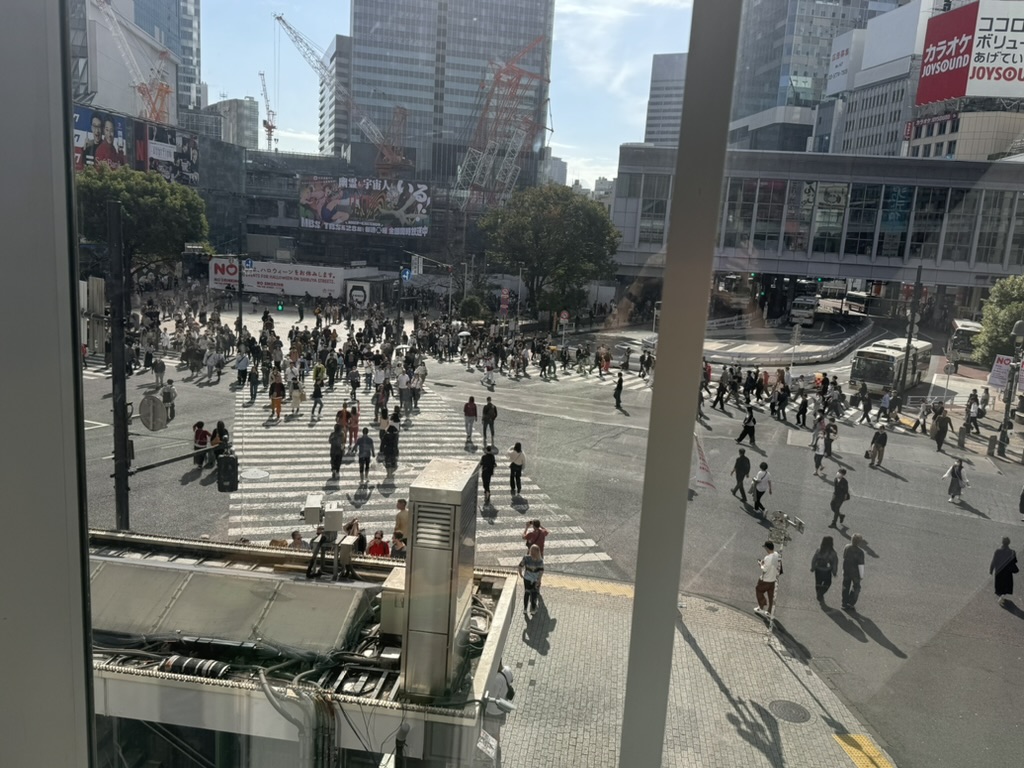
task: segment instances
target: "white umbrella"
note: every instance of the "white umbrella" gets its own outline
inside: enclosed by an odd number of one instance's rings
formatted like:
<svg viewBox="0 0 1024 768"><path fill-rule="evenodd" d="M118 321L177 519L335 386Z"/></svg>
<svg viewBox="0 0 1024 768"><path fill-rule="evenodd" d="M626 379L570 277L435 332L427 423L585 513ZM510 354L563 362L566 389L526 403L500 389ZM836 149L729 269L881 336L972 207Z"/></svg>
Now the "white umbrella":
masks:
<svg viewBox="0 0 1024 768"><path fill-rule="evenodd" d="M460 337L467 337L472 335L471 332L465 330L460 332L457 335Z"/></svg>

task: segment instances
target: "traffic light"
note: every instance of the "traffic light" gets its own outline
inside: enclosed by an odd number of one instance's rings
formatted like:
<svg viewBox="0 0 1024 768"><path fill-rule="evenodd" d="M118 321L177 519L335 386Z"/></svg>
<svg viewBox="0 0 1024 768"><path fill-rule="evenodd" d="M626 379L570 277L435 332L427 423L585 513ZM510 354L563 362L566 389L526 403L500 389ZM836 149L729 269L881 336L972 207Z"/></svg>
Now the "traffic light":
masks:
<svg viewBox="0 0 1024 768"><path fill-rule="evenodd" d="M823 282L823 278L818 276L817 281L819 283Z"/></svg>
<svg viewBox="0 0 1024 768"><path fill-rule="evenodd" d="M277 303L277 311L281 312L284 311L284 301L280 298Z"/></svg>
<svg viewBox="0 0 1024 768"><path fill-rule="evenodd" d="M750 277L752 278L756 278L757 276L757 274L755 273L750 273Z"/></svg>

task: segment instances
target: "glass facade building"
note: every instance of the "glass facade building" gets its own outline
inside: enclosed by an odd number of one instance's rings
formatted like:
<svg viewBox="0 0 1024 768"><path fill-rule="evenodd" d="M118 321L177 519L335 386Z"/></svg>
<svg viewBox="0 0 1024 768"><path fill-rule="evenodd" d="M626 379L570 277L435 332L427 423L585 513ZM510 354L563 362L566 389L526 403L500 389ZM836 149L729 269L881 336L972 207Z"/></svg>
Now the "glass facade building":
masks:
<svg viewBox="0 0 1024 768"><path fill-rule="evenodd" d="M351 9L352 57L352 93L355 101L383 131L390 124L395 106L407 109L405 144L415 149L418 175L428 174L436 178L452 178L473 137L495 64L508 62L533 43L541 38L516 64L524 70L541 76L542 80L525 80L521 93L522 109L538 127L546 124L547 90L554 19L554 1L546 0L353 0ZM536 178L536 160L524 172L522 179ZM353 142L366 140L353 125L351 137Z"/></svg>

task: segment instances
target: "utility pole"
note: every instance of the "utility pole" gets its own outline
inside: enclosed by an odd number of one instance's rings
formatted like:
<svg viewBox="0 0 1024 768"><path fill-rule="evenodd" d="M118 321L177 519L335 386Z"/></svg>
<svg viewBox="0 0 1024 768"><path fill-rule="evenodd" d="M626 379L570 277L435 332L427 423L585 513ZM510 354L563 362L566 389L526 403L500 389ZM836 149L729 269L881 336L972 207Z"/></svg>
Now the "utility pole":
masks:
<svg viewBox="0 0 1024 768"><path fill-rule="evenodd" d="M920 319L919 308L922 286L922 266L918 264L910 309L908 313L907 340L898 393L901 403L904 401L908 367L911 361L912 343L917 332Z"/></svg>
<svg viewBox="0 0 1024 768"><path fill-rule="evenodd" d="M238 273L237 296L238 307L237 334L240 338L243 326L243 255L239 253L238 260Z"/></svg>
<svg viewBox="0 0 1024 768"><path fill-rule="evenodd" d="M116 528L122 530L130 530L129 499L129 483L130 445L128 431L128 414L126 371L126 325L128 318L127 266L123 248L122 229L122 206L119 200L107 200L108 245L113 293L110 303L113 429L114 477Z"/></svg>

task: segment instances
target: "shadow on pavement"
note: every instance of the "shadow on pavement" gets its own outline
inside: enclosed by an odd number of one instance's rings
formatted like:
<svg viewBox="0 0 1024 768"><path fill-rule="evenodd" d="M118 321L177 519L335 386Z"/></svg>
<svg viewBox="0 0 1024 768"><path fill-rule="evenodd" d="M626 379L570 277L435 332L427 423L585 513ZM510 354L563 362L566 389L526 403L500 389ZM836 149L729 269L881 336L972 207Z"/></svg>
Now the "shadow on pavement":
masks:
<svg viewBox="0 0 1024 768"><path fill-rule="evenodd" d="M773 768L781 768L785 766L778 723L775 717L757 702L752 702L735 697L718 673L680 617L677 621L677 628L684 640L734 710L726 714L726 718L741 738L763 754Z"/></svg>
<svg viewBox="0 0 1024 768"><path fill-rule="evenodd" d="M900 475L881 465L879 465L875 468L882 472L904 483L908 482L906 478Z"/></svg>
<svg viewBox="0 0 1024 768"><path fill-rule="evenodd" d="M822 601L822 609L826 616L832 620L838 627L848 634L854 639L861 643L868 643L868 638L864 631L854 622L847 618L847 615L833 607L828 606Z"/></svg>
<svg viewBox="0 0 1024 768"><path fill-rule="evenodd" d="M854 610L850 614L859 625L861 630L879 645L885 648L891 652L897 657L903 659L907 658L907 654L905 653L891 641L873 621Z"/></svg>
<svg viewBox="0 0 1024 768"><path fill-rule="evenodd" d="M967 502L962 500L954 505L984 519L991 519L990 517Z"/></svg>
<svg viewBox="0 0 1024 768"><path fill-rule="evenodd" d="M523 630L522 637L524 643L542 656L547 655L550 649L549 635L553 632L557 624L557 620L548 613L544 599L540 598L537 611L532 619L526 619L526 625Z"/></svg>
<svg viewBox="0 0 1024 768"><path fill-rule="evenodd" d="M201 477L202 471L200 467L194 466L183 474L180 480L180 485L187 485L192 482Z"/></svg>

